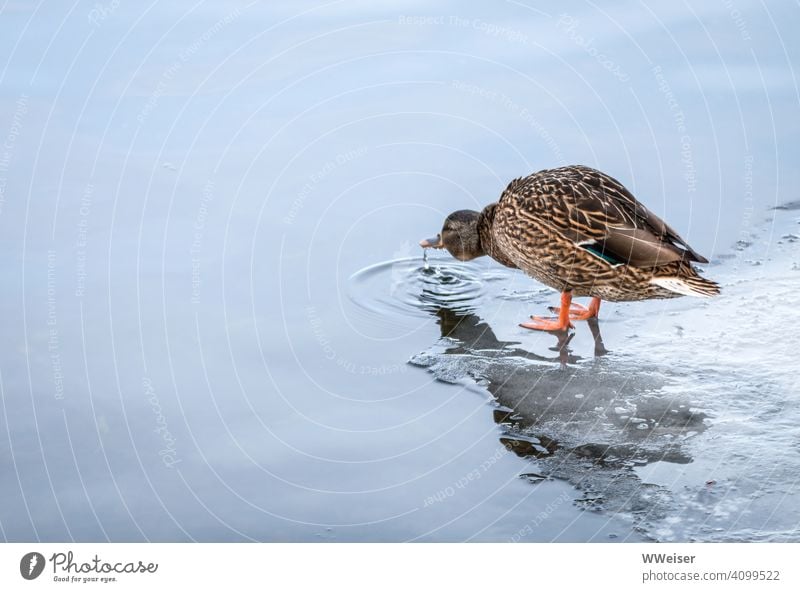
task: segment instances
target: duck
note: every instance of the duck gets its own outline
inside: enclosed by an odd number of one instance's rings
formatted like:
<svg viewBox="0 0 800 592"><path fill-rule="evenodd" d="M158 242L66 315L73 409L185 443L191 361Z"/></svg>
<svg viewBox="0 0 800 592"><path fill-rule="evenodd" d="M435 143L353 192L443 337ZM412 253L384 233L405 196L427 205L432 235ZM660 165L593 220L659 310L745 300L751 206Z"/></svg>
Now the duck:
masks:
<svg viewBox="0 0 800 592"><path fill-rule="evenodd" d="M486 255L507 267L521 270L534 279L560 292L560 306L550 308L556 317L534 316L519 326L538 331L564 332L574 328L573 322L598 318L601 301L617 302L690 296L708 298L720 294L719 284L701 276L694 263L708 263L707 259L693 250L679 234L641 203L615 178L588 166L574 165L544 170L511 181L497 201L486 206L482 211L458 210L446 217L440 234L419 243L423 248L444 249L461 262ZM587 307L572 301L574 297L591 297Z"/></svg>

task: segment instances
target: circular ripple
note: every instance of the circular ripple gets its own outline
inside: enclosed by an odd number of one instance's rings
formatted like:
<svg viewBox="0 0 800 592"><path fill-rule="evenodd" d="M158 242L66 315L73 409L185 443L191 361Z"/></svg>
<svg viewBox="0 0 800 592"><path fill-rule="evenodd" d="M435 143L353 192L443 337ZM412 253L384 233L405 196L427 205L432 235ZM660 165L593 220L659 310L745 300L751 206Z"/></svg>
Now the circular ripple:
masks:
<svg viewBox="0 0 800 592"><path fill-rule="evenodd" d="M413 315L427 317L443 308L447 308L456 312L473 311L485 293L485 280L482 276L480 267L452 260L446 261L432 260L426 268L422 257L407 257L379 263L362 269L351 276L349 284L349 295L352 301L364 310L388 317L400 315L403 319Z"/></svg>

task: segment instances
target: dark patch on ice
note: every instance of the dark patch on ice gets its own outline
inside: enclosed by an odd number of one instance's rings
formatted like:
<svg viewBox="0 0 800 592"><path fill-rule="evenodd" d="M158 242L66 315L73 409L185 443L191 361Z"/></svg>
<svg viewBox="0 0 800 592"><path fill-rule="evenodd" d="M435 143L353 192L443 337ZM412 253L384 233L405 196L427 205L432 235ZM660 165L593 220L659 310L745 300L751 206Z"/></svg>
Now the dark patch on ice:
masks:
<svg viewBox="0 0 800 592"><path fill-rule="evenodd" d="M780 205L774 207L773 210L800 210L800 200L793 200Z"/></svg>
<svg viewBox="0 0 800 592"><path fill-rule="evenodd" d="M507 448L520 456L539 459L540 474L567 481L584 494L575 501L580 507L617 512L632 516L634 521L664 517L670 500L670 493L655 485L642 483L632 468L652 462L687 463L692 460L682 444L686 437L706 430L705 414L695 410L687 399L662 390L668 380L655 368L630 367L614 356L602 357L605 352L599 330L595 336L595 359L584 359L570 351L569 337L552 338L556 344L545 353L534 353L520 348L518 343L498 340L489 324L477 316L441 308L437 313L442 335L439 350L422 353L409 360L411 364L427 368L438 380L458 384L467 379L480 381L494 397L499 406L494 412L494 418L503 431L500 440Z"/></svg>

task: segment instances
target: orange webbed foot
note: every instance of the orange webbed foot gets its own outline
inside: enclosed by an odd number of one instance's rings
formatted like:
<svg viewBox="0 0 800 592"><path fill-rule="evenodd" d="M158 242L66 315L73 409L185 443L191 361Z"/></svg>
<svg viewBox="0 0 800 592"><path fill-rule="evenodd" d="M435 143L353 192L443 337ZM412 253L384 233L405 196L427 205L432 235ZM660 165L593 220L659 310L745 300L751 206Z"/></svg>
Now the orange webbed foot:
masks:
<svg viewBox="0 0 800 592"><path fill-rule="evenodd" d="M561 318L548 318L535 316L531 316L532 322L521 323L520 326L527 329L551 332L565 332L574 327L569 321L569 319L564 323Z"/></svg>
<svg viewBox="0 0 800 592"><path fill-rule="evenodd" d="M571 299L572 299L571 292L563 292L561 296L561 304L557 318L547 318L535 316L531 317L533 322L522 323L520 326L528 329L552 332L565 332L574 327L570 321Z"/></svg>
<svg viewBox="0 0 800 592"><path fill-rule="evenodd" d="M600 303L600 299L596 297L592 299L588 308L576 303L571 303L569 307L569 318L573 321L582 321L597 317L599 312ZM562 307L549 307L549 310L560 315Z"/></svg>

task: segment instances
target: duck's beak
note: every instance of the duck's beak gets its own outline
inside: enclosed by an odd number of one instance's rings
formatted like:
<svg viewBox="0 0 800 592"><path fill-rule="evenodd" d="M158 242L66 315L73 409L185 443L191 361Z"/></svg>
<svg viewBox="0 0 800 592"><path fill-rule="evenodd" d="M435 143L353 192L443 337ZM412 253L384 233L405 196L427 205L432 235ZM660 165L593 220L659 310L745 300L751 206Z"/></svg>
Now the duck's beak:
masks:
<svg viewBox="0 0 800 592"><path fill-rule="evenodd" d="M419 243L422 248L435 248L439 249L444 247L440 234L436 236L431 238L421 240Z"/></svg>

